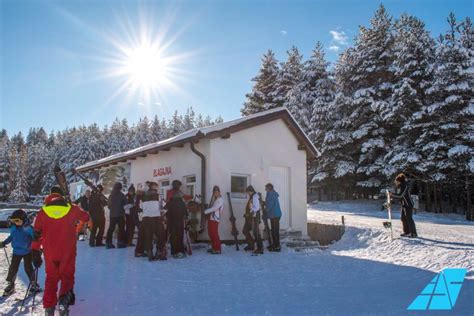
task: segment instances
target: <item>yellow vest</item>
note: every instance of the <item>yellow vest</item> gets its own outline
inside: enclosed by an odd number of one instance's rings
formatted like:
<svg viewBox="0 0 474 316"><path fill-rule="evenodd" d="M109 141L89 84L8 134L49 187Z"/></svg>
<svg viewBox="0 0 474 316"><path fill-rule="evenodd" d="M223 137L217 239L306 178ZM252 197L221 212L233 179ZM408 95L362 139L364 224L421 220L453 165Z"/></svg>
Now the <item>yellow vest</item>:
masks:
<svg viewBox="0 0 474 316"><path fill-rule="evenodd" d="M59 219L67 215L71 209L71 205L67 203L67 206L49 205L51 206L43 206L43 210L46 214L49 217L55 219Z"/></svg>

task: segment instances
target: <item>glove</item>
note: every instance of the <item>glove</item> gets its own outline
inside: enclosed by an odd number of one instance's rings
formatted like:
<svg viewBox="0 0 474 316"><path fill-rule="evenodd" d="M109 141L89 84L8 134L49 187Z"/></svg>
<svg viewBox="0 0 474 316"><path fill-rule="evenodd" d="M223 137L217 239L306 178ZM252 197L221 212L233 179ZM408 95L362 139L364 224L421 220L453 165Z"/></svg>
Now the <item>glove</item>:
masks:
<svg viewBox="0 0 474 316"><path fill-rule="evenodd" d="M32 250L32 261L35 268L40 268L43 262L43 261L41 257L41 251L37 250Z"/></svg>
<svg viewBox="0 0 474 316"><path fill-rule="evenodd" d="M0 248L4 248L5 246L3 242L0 242Z"/></svg>

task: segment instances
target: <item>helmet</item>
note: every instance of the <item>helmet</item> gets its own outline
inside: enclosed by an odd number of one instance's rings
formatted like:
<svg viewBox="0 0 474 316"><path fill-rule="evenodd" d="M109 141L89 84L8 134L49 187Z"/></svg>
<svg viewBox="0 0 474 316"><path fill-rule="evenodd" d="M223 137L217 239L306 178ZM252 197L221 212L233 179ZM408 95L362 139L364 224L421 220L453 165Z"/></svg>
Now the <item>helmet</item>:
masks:
<svg viewBox="0 0 474 316"><path fill-rule="evenodd" d="M64 193L61 187L56 185L52 187L50 191L51 194L56 193L61 195L64 196Z"/></svg>

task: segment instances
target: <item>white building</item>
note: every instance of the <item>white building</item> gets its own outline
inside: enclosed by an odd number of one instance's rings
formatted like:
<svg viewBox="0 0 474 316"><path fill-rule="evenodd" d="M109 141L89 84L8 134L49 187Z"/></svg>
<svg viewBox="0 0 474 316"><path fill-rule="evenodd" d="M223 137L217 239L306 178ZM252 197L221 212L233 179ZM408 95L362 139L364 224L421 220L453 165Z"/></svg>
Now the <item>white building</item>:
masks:
<svg viewBox="0 0 474 316"><path fill-rule="evenodd" d="M247 200L245 189L249 184L265 196L264 185L269 182L273 184L275 189L280 195L280 201L283 213L280 228L298 230L307 233L307 211L306 184L307 160L315 158L319 152L312 144L289 112L284 108L277 108L224 123L188 131L175 137L91 162L77 168L81 172L99 171L102 175L110 168L122 167L121 170L129 170L128 181L137 187L144 186L146 181L158 182L162 193L169 189L172 180L179 179L183 184L182 190L189 195L202 194L205 198L205 202L209 202L213 186L218 185L226 202L224 218L219 227L221 240L232 240L229 208L226 192L231 192L231 198L239 232L239 239L243 239L242 229L244 222L243 216ZM198 235L198 240L208 240L207 232Z"/></svg>

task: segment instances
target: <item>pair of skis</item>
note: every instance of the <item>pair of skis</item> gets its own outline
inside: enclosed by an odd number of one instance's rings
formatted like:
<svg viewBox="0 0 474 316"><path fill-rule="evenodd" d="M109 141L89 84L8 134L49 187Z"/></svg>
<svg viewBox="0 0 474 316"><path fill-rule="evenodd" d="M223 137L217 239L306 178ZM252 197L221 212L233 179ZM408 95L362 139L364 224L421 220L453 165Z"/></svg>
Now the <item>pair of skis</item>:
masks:
<svg viewBox="0 0 474 316"><path fill-rule="evenodd" d="M393 232L392 225L391 206L391 202L390 193L387 189L386 192L386 201L385 205L387 209L388 213L388 221L384 221L383 224L383 225L385 228L390 230L390 240L393 241Z"/></svg>

